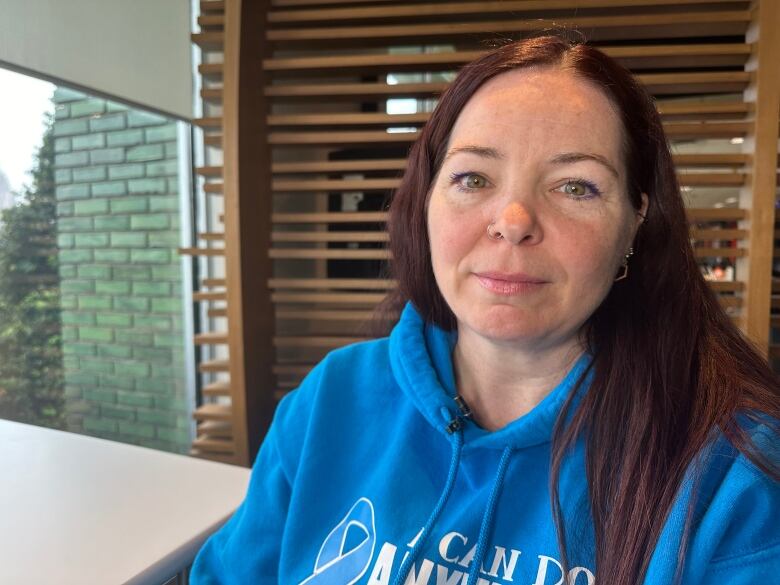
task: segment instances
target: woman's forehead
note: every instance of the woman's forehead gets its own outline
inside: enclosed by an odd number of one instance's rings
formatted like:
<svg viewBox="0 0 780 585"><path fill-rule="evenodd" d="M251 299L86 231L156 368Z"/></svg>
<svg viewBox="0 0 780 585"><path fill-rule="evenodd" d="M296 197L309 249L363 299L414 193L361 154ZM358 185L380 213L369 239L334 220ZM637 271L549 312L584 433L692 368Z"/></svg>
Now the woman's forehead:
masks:
<svg viewBox="0 0 780 585"><path fill-rule="evenodd" d="M450 137L449 148L457 148L462 145L487 142L486 146L500 145L504 151L516 147L537 152L545 150L596 150L619 165L622 137L622 124L614 106L601 89L593 83L565 69L557 68L526 68L503 73L484 84L467 103L457 119Z"/></svg>

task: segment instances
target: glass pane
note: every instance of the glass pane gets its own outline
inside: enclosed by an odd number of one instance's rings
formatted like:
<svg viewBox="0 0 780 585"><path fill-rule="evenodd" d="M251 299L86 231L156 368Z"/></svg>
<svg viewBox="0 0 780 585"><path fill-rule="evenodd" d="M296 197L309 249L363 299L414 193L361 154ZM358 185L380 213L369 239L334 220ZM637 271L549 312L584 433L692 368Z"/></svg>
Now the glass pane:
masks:
<svg viewBox="0 0 780 585"><path fill-rule="evenodd" d="M0 187L0 205L4 206L0 228L0 417L176 452L188 452L192 436L191 411L195 390L187 385L185 321L182 261L176 252L181 240L181 193L180 152L188 152L189 140L176 120L99 97L37 81L34 96L46 95L47 107L36 114L45 127L36 137L20 130L0 136L0 152L21 140L38 140L37 154L27 157L28 178L23 185L8 179L10 196ZM14 111L13 99L32 99L31 79L1 71L10 77L0 100L0 111Z"/></svg>

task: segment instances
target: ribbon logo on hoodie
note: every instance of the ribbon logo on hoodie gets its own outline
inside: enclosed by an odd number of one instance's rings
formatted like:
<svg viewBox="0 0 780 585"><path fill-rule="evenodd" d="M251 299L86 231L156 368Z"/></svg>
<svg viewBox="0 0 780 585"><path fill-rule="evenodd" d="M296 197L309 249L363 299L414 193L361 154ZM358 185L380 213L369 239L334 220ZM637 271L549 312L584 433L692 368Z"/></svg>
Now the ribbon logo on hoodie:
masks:
<svg viewBox="0 0 780 585"><path fill-rule="evenodd" d="M315 562L313 574L304 580L298 585L351 585L361 578L368 568L372 558L376 539L374 519L374 510L372 502L366 498L360 497L345 516L326 538L321 547Z"/></svg>

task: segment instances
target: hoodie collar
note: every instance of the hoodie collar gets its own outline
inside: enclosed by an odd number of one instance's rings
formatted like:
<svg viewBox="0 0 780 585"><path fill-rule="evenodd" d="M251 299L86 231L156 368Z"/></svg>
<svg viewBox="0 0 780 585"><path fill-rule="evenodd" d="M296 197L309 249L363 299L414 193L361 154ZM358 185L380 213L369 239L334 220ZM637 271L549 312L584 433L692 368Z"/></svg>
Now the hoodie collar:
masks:
<svg viewBox="0 0 780 585"><path fill-rule="evenodd" d="M447 420L442 415L443 411L454 414L459 412L453 399L456 393L452 354L457 338L456 332L447 332L434 325L425 323L419 313L411 303L407 303L397 324L390 335L390 357L393 374L404 393L432 426L446 433ZM563 405L580 376L587 370L592 358L586 353L578 359L564 378L534 409L500 429L492 432L480 428L472 421L466 421L464 428L464 448L481 448L503 449L508 447L521 449L551 441L554 424ZM592 377L591 370L574 401L579 401L589 385Z"/></svg>

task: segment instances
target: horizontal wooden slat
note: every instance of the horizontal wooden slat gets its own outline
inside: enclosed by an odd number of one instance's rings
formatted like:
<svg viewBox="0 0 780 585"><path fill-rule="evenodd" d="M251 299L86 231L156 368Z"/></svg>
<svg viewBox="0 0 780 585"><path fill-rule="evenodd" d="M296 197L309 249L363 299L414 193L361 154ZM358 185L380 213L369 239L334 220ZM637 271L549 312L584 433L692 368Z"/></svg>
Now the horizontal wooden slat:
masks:
<svg viewBox="0 0 780 585"><path fill-rule="evenodd" d="M223 182L211 182L209 183L204 183L203 188L204 192L209 193L214 193L214 194L223 192Z"/></svg>
<svg viewBox="0 0 780 585"><path fill-rule="evenodd" d="M480 49L431 53L409 54L358 54L271 58L263 61L264 70L278 74L282 73L291 74L304 72L317 75L342 75L346 73L380 73L414 71L422 72L454 70L486 53ZM748 43L708 43L704 44L681 44L614 46L598 47L606 54L620 61L629 68L651 68L724 66L744 64L752 51Z"/></svg>
<svg viewBox="0 0 780 585"><path fill-rule="evenodd" d="M222 166L203 166L195 168L196 174L207 177L218 177L222 176Z"/></svg>
<svg viewBox="0 0 780 585"><path fill-rule="evenodd" d="M199 3L201 13L208 12L224 12L225 8L225 0L201 0L200 5Z"/></svg>
<svg viewBox="0 0 780 585"><path fill-rule="evenodd" d="M369 321L374 315L373 311L360 311L356 310L352 311L342 310L344 311L334 310L277 310L276 315L277 319L294 320L321 321Z"/></svg>
<svg viewBox="0 0 780 585"><path fill-rule="evenodd" d="M273 85L264 87L264 96L271 98L337 98L342 97L353 99L367 100L371 98L385 99L389 96L396 97L422 98L437 95L443 92L449 84L442 82L432 82L428 83L402 83L391 85L384 83L339 83L303 85L299 84Z"/></svg>
<svg viewBox="0 0 780 585"><path fill-rule="evenodd" d="M231 438L233 435L232 426L229 422L221 421L203 421L197 425L197 430L198 434L205 434L214 437Z"/></svg>
<svg viewBox="0 0 780 585"><path fill-rule="evenodd" d="M725 308L737 308L743 306L743 301L741 297L729 296L718 296L718 300L721 306Z"/></svg>
<svg viewBox="0 0 780 585"><path fill-rule="evenodd" d="M730 172L726 173L678 173L678 180L681 186L743 186L746 182L747 174L740 172Z"/></svg>
<svg viewBox="0 0 780 585"><path fill-rule="evenodd" d="M223 68L223 63L203 63L198 66L198 70L199 74L206 78L217 77L222 76L224 67Z"/></svg>
<svg viewBox="0 0 780 585"><path fill-rule="evenodd" d="M224 44L224 32L201 32L191 34L191 42L206 50L221 50Z"/></svg>
<svg viewBox="0 0 780 585"><path fill-rule="evenodd" d="M658 95L665 94L687 94L737 92L746 88L750 81L750 73L738 71L729 71L725 72L701 72L640 74L635 76L644 84L650 93Z"/></svg>
<svg viewBox="0 0 780 585"><path fill-rule="evenodd" d="M273 345L276 347L305 347L328 348L336 348L355 343L367 340L369 338L361 337L336 337L314 336L278 336L273 338Z"/></svg>
<svg viewBox="0 0 780 585"><path fill-rule="evenodd" d="M223 14L209 14L205 15L200 15L197 19L197 23L200 27L204 28L215 29L224 27L225 18Z"/></svg>
<svg viewBox="0 0 780 585"><path fill-rule="evenodd" d="M197 234L197 238L201 240L208 241L224 241L225 233L215 232L202 232Z"/></svg>
<svg viewBox="0 0 780 585"><path fill-rule="evenodd" d="M367 4L396 2L398 0L271 0L271 7L295 7L332 4Z"/></svg>
<svg viewBox="0 0 780 585"><path fill-rule="evenodd" d="M353 179L343 180L333 179L331 180L274 180L272 183L272 191L281 193L308 192L347 191L380 191L398 188L400 181L399 179Z"/></svg>
<svg viewBox="0 0 780 585"><path fill-rule="evenodd" d="M744 33L750 20L750 11L707 11L667 14L663 13L634 15L571 17L548 19L542 18L525 20L511 19L488 21L452 22L441 24L416 24L326 27L299 27L287 29L268 29L265 36L268 41L278 43L291 43L295 42L359 40L365 45L370 40L410 41L424 39L430 42L472 35L481 35L494 37L499 33L515 33L561 28L578 30L587 29L591 40L611 39L609 40L651 38L660 33L666 38L685 37L738 35Z"/></svg>
<svg viewBox="0 0 780 585"><path fill-rule="evenodd" d="M394 288L398 285L394 280L382 279L342 278L308 279L300 278L273 278L268 280L268 286L272 289L370 289L389 290Z"/></svg>
<svg viewBox="0 0 780 585"><path fill-rule="evenodd" d="M388 216L388 212L336 212L334 213L276 213L272 214L272 222L276 224L289 224L342 223L383 223L387 221Z"/></svg>
<svg viewBox="0 0 780 585"><path fill-rule="evenodd" d="M426 123L430 117L430 112L424 112L409 114L398 114L376 113L324 113L274 114L267 116L267 122L269 126L283 126L297 127L320 126L399 126L403 127L414 126L420 126ZM663 102L658 104L658 110L660 115L665 118L692 118L711 117L715 114L747 114L753 109L751 104L743 101L725 102L686 102Z"/></svg>
<svg viewBox="0 0 780 585"><path fill-rule="evenodd" d="M519 16L524 12L549 12L557 10L580 10L594 9L681 5L714 4L713 0L643 0L509 0L495 1L479 2L451 2L437 3L423 2L401 5L346 7L288 10L271 10L268 15L268 23L292 23L361 20L379 20L412 17L417 18L466 15L490 15L503 13L512 16ZM728 0L714 0L724 2Z"/></svg>
<svg viewBox="0 0 780 585"><path fill-rule="evenodd" d="M748 250L744 248L732 247L713 248L707 247L694 247L694 253L697 258L722 257L734 258L747 256Z"/></svg>
<svg viewBox="0 0 780 585"><path fill-rule="evenodd" d="M226 279L222 278L202 278L202 285L205 287L221 287L226 286Z"/></svg>
<svg viewBox="0 0 780 585"><path fill-rule="evenodd" d="M685 102L659 102L657 105L657 110L662 117L701 116L716 114L744 114L752 112L754 109L752 103L742 101L724 102L703 102L699 101L695 102L683 101Z"/></svg>
<svg viewBox="0 0 780 585"><path fill-rule="evenodd" d="M690 122L688 123L674 123L664 124L664 130L667 136L671 139L716 138L742 137L752 130L753 126L753 122Z"/></svg>
<svg viewBox="0 0 780 585"><path fill-rule="evenodd" d="M216 438L227 440L232 440L233 436L233 431L231 422L214 420L208 420L204 421L198 421L196 425L196 432L197 436Z"/></svg>
<svg viewBox="0 0 780 585"><path fill-rule="evenodd" d="M720 282L722 281L708 281L708 285L716 292L739 292L744 290L745 286L744 282L740 281Z"/></svg>
<svg viewBox="0 0 780 585"><path fill-rule="evenodd" d="M377 304L385 298L385 295L380 293L300 293L276 292L271 295L272 302L279 303L292 303L307 304L312 303L335 304Z"/></svg>
<svg viewBox="0 0 780 585"><path fill-rule="evenodd" d="M193 301L221 301L226 300L228 294L224 291L197 291L193 293Z"/></svg>
<svg viewBox="0 0 780 585"><path fill-rule="evenodd" d="M217 103L222 101L223 97L223 91L221 87L210 87L206 88L202 88L200 91L200 95L203 100L209 102L213 102Z"/></svg>
<svg viewBox="0 0 780 585"><path fill-rule="evenodd" d="M203 386L202 391L204 395L209 396L230 396L230 382L225 380L220 380L218 381L212 382Z"/></svg>
<svg viewBox="0 0 780 585"><path fill-rule="evenodd" d="M383 99L390 97L433 97L443 92L449 84L440 82L428 83L401 83L392 85L385 83L333 83L311 84L290 84L266 86L264 90L265 96L271 98L303 99L342 98L358 100ZM750 82L750 73L741 71L718 72L652 73L635 75L653 94L681 94L742 91Z"/></svg>
<svg viewBox="0 0 780 585"><path fill-rule="evenodd" d="M271 171L275 174L303 174L372 171L392 171L403 170L406 165L406 159L379 159L377 160L336 161L295 162L287 163L273 163ZM699 154L676 154L672 157L677 166L742 166L750 163L752 159L751 155L747 153L703 153Z"/></svg>
<svg viewBox="0 0 780 585"><path fill-rule="evenodd" d="M748 218L747 210L739 208L687 208L686 213L689 221L736 221Z"/></svg>
<svg viewBox="0 0 780 585"><path fill-rule="evenodd" d="M268 251L270 259L316 259L371 260L384 260L390 258L390 251L379 249L354 250L356 249L313 249L272 249Z"/></svg>
<svg viewBox="0 0 780 585"><path fill-rule="evenodd" d="M271 232L271 242L385 242L389 241L389 234L383 231L363 232L355 232L328 231L324 232Z"/></svg>
<svg viewBox="0 0 780 585"><path fill-rule="evenodd" d="M222 117L211 116L213 117L194 118L192 121L193 125L202 128L222 128Z"/></svg>
<svg viewBox="0 0 780 585"><path fill-rule="evenodd" d="M203 137L203 143L206 145L216 147L221 147L222 143L222 136L219 134L212 135L207 135Z"/></svg>
<svg viewBox="0 0 780 585"><path fill-rule="evenodd" d="M737 229L699 229L695 228L691 230L691 237L698 240L734 240L747 238L749 233L747 230Z"/></svg>
<svg viewBox="0 0 780 585"><path fill-rule="evenodd" d="M322 173L345 172L373 171L386 170L394 171L404 169L406 165L406 159L376 159L378 160L330 161L300 162L284 162L272 163L271 168L272 173L277 174Z"/></svg>
<svg viewBox="0 0 780 585"><path fill-rule="evenodd" d="M744 153L723 154L711 153L702 153L700 154L674 154L673 159L674 163L679 166L740 166L748 164L752 161L750 154Z"/></svg>
<svg viewBox="0 0 780 585"><path fill-rule="evenodd" d="M419 131L389 132L382 130L342 131L272 132L268 134L267 140L270 145L275 146L337 145L348 144L352 145L409 143L415 141L419 135ZM677 122L679 123L664 123L665 132L670 139L721 138L741 137L751 131L753 126L752 122ZM221 186L213 188L221 190ZM209 184L204 189L208 191Z"/></svg>
<svg viewBox="0 0 780 585"><path fill-rule="evenodd" d="M272 132L267 135L267 142L273 146L297 146L308 145L353 144L359 145L366 144L392 144L413 142L418 136L418 132L400 132L394 133L381 130L377 131L336 131L314 132Z"/></svg>
<svg viewBox="0 0 780 585"><path fill-rule="evenodd" d="M229 372L229 360L225 359L216 359L214 360L206 361L199 363L198 369L201 373L224 372Z"/></svg>
<svg viewBox="0 0 780 585"><path fill-rule="evenodd" d="M210 318L227 317L227 310L224 308L211 308L207 310L207 314Z"/></svg>
<svg viewBox="0 0 780 585"><path fill-rule="evenodd" d="M220 437L203 436L199 436L192 442L192 447L201 452L232 453L235 451L235 446L233 440Z"/></svg>
<svg viewBox="0 0 780 585"><path fill-rule="evenodd" d="M190 247L186 248L179 248L178 253L182 255L203 256L222 256L225 254L225 250L220 248L203 248Z"/></svg>
<svg viewBox="0 0 780 585"><path fill-rule="evenodd" d="M194 345L211 345L226 344L228 341L228 332L211 331L213 332L205 332L194 335Z"/></svg>
<svg viewBox="0 0 780 585"><path fill-rule="evenodd" d="M429 119L431 113L423 112L424 113L404 114L360 113L349 113L341 114L337 113L319 114L279 114L267 116L267 122L269 126L323 126L376 125L390 126L395 125L401 126L422 125Z"/></svg>
<svg viewBox="0 0 780 585"><path fill-rule="evenodd" d="M223 421L231 421L231 406L222 404L204 404L197 408L193 413L193 418L200 421L212 420Z"/></svg>

